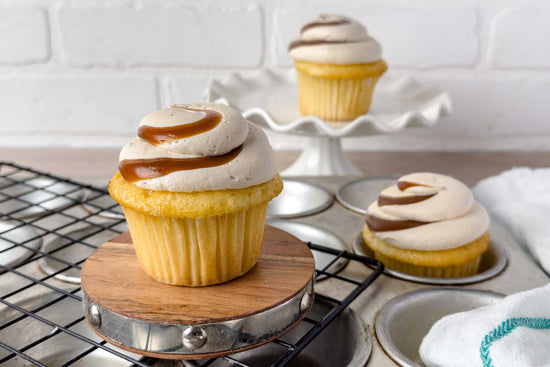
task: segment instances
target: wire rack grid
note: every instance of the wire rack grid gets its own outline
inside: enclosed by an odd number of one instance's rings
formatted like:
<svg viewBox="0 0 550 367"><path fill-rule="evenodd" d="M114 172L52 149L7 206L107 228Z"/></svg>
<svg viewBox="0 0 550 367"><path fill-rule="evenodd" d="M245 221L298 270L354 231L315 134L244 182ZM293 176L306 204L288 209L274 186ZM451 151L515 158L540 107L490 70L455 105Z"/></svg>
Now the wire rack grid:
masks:
<svg viewBox="0 0 550 367"><path fill-rule="evenodd" d="M0 365L27 366L94 366L98 365L121 366L167 366L169 362L133 354L106 343L89 328L83 315L79 273L84 261L98 246L119 234L128 231L120 206L109 197L107 190L49 174L8 162L0 162ZM312 250L324 252L335 258L322 269L317 269L317 274L346 285L350 290L343 298L338 299L318 294L314 296L329 303L333 306L317 320L307 317L301 322L308 325L296 341L291 343L280 338L270 342L280 347L280 353L268 364L272 366L285 366L303 350L367 288L383 272L383 265L376 260L343 251L334 250L315 244L307 243ZM362 279L352 279L327 270L342 258L362 263L372 268L371 272ZM256 367L238 359L238 354L192 362L197 366L212 366L221 364L233 366Z"/></svg>

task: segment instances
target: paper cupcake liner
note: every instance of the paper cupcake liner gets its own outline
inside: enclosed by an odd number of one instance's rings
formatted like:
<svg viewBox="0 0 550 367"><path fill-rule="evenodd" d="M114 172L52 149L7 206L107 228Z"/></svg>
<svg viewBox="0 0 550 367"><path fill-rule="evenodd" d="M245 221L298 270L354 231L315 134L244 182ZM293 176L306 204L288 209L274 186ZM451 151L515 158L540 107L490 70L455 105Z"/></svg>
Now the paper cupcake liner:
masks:
<svg viewBox="0 0 550 367"><path fill-rule="evenodd" d="M381 75L372 76L359 79L344 79L316 77L299 71L297 71L297 77L299 92L299 105L302 115L312 115L317 116L327 121L350 121L363 114L367 113L370 107L373 93L376 84Z"/></svg>
<svg viewBox="0 0 550 367"><path fill-rule="evenodd" d="M477 274L480 265L481 255L471 261L466 263L449 266L435 267L437 266L423 266L415 265L397 260L387 256L377 251L374 251L374 257L383 263L387 268L404 273L412 275L439 278L451 278L469 276Z"/></svg>
<svg viewBox="0 0 550 367"><path fill-rule="evenodd" d="M264 225L268 201L247 210L225 215L200 218L188 218L156 217L141 213L128 208L124 209L135 250L142 268L149 275L160 282L174 285L195 286L204 286L222 283L243 275L256 264L263 239Z"/></svg>

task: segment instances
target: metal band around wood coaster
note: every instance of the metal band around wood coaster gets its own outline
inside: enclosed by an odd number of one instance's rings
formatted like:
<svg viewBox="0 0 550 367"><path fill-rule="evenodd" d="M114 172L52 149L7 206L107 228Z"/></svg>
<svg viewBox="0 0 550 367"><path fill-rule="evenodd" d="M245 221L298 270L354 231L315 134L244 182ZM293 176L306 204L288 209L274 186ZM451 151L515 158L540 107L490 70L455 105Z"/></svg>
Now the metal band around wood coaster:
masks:
<svg viewBox="0 0 550 367"><path fill-rule="evenodd" d="M313 304L314 260L310 248L294 236L275 228L266 226L262 248L257 264L243 276L223 284L205 287L191 287L173 286L157 282L151 278L141 269L128 233L119 236L104 244L86 260L81 272L84 314L89 324L95 332L108 342L135 353L159 358L180 359L198 359L223 356L254 347L268 342L288 331L305 316Z"/></svg>

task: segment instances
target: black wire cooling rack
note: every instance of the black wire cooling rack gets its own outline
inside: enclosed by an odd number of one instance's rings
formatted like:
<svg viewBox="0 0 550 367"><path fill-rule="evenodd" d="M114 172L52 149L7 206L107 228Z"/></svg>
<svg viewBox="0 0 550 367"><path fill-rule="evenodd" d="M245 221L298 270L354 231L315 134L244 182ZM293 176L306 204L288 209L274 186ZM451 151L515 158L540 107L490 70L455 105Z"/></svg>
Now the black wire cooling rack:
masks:
<svg viewBox="0 0 550 367"><path fill-rule="evenodd" d="M168 361L162 361L130 353L106 343L89 328L83 315L79 275L82 264L97 247L111 238L126 231L127 227L119 205L111 200L106 190L7 162L0 163L0 365L69 366L140 366L167 365ZM293 344L279 339L270 342L280 347L280 354L268 365L275 366L286 366L335 319L382 273L383 264L373 259L308 243L311 249L329 254L334 259L323 269L318 269L316 274L332 279L350 291L340 300L316 293L315 297L332 305L318 320L307 317L301 322L310 324ZM362 263L374 269L365 278L357 280L345 277L327 270L342 258ZM197 366L212 366L221 362L231 366L254 367L239 359L239 354L193 362Z"/></svg>

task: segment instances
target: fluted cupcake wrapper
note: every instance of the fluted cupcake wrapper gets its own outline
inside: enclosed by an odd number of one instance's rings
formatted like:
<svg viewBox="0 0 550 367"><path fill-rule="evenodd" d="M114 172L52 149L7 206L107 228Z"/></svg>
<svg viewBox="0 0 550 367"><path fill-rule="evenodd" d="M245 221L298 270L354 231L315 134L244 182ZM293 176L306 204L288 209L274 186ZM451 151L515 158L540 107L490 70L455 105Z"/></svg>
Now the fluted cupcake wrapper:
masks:
<svg viewBox="0 0 550 367"><path fill-rule="evenodd" d="M374 257L383 263L387 268L407 274L421 276L439 278L452 278L470 276L477 274L481 259L481 255L469 262L448 266L426 266L416 265L400 261L385 255L378 251L374 251Z"/></svg>
<svg viewBox="0 0 550 367"><path fill-rule="evenodd" d="M268 201L247 210L225 215L200 218L187 218L157 217L144 214L125 207L124 211L132 237L135 250L142 268L149 275L158 281L174 285L195 286L204 286L222 283L243 275L256 264L263 239L264 225Z"/></svg>
<svg viewBox="0 0 550 367"><path fill-rule="evenodd" d="M375 86L379 79L380 75L356 79L348 79L326 78L309 75L303 72L297 71L297 76L299 92L299 105L302 115L314 115L319 117L326 121L350 121L363 114L367 113L370 107L373 93Z"/></svg>

